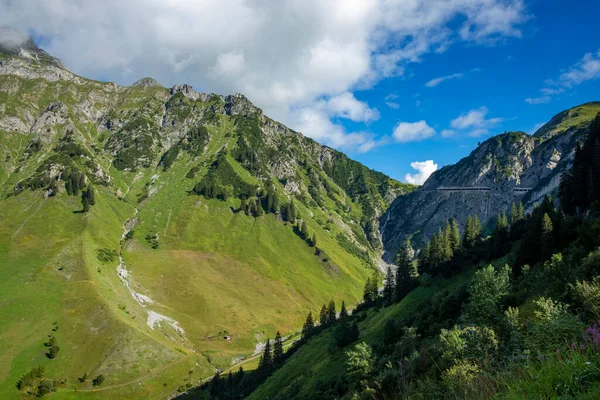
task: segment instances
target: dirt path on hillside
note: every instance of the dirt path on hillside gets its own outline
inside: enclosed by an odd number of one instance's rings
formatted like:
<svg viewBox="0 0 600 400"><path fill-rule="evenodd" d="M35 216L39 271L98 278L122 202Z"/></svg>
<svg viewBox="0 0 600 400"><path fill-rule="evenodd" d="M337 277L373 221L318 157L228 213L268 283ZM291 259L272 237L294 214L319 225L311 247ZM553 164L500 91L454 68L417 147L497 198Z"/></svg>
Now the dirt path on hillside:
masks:
<svg viewBox="0 0 600 400"><path fill-rule="evenodd" d="M71 389L71 391L76 392L98 392L127 386L139 383L172 367L192 357L188 355L183 357L168 364L162 367L152 371L145 375L128 382L110 386L106 386L98 388L84 389Z"/></svg>
<svg viewBox="0 0 600 400"><path fill-rule="evenodd" d="M45 203L48 199L48 195L44 193L44 197L42 201L35 210L30 216L26 218L16 231L13 234L11 238L11 243L15 238L20 232L25 225L33 216L37 214L37 213Z"/></svg>

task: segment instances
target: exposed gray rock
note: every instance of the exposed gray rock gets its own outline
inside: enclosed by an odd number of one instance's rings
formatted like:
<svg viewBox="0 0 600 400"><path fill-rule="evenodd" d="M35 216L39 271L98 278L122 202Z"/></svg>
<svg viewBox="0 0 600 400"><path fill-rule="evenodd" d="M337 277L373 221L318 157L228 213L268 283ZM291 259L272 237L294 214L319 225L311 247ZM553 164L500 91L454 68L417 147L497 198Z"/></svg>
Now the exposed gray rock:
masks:
<svg viewBox="0 0 600 400"><path fill-rule="evenodd" d="M149 77L145 77L138 80L134 83L133 83L132 87L143 87L141 88L150 87L162 87L158 81L153 78Z"/></svg>
<svg viewBox="0 0 600 400"><path fill-rule="evenodd" d="M31 128L30 131L37 134L38 139L45 143L49 143L52 135L49 130L56 125L65 124L69 119L68 111L66 105L60 101L52 103L46 107L37 119Z"/></svg>
<svg viewBox="0 0 600 400"><path fill-rule="evenodd" d="M194 91L193 87L187 84L182 84L184 85L176 85L171 88L170 92L171 96L177 93L181 93L185 95L184 96L191 99L196 100L199 98L199 94Z"/></svg>
<svg viewBox="0 0 600 400"><path fill-rule="evenodd" d="M476 214L484 226L491 228L498 214L503 211L510 212L511 203L523 202L526 210L530 210L547 195L556 196L561 174L571 165L575 144L585 132L586 127L570 128L559 135L547 136L549 140L543 141L522 133L507 133L488 139L468 156L454 165L445 167L431 175L427 181L416 191L395 200L381 220L383 242L389 258L393 257L399 247L409 236L413 236L413 244L418 247L424 244L451 218L456 218L462 230L468 216ZM452 188L468 189L472 187L488 188L484 190L452 190Z"/></svg>
<svg viewBox="0 0 600 400"><path fill-rule="evenodd" d="M244 95L238 93L234 95L223 96L223 100L226 102L224 107L226 115L249 115L253 113L257 113L262 114L262 110L253 105Z"/></svg>

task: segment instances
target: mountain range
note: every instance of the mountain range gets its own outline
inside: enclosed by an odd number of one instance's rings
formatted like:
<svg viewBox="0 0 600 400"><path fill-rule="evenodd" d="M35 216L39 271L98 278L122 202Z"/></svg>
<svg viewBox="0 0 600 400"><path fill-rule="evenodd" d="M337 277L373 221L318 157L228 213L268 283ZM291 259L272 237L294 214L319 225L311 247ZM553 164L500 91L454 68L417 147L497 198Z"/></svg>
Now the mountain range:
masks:
<svg viewBox="0 0 600 400"><path fill-rule="evenodd" d="M451 218L455 218L463 230L468 216L477 215L489 233L493 228L497 215L503 212L510 213L512 203L518 205L522 202L526 211L530 211L547 196L552 196L556 199L561 176L572 164L575 146L584 136L590 123L600 110L600 102L590 102L559 113L532 135L521 132L508 132L489 138L482 143L468 156L453 165L446 166L433 173L423 185L409 195L400 197L395 200L381 220L384 245L391 258L409 236L417 246L425 244Z"/></svg>
<svg viewBox="0 0 600 400"><path fill-rule="evenodd" d="M250 355L265 341L266 334L277 329L290 335L299 327L306 313L333 299L354 304L361 298L363 282L377 268L383 251L378 221L393 199L416 188L383 175L270 119L241 94L224 96L196 92L188 84L165 88L147 77L128 87L78 77L28 39L19 46L3 47L0 56L0 255L3 299L1 317L3 324L0 397L11 398L23 370L45 363L48 375L67 380L66 387L81 397L121 396L146 398L150 386L154 397L166 396L182 384L180 377L197 380ZM61 350L58 356L48 363L43 344L56 325L61 328L54 334ZM107 376L100 391L89 382L76 381L82 374ZM93 205L86 211L81 198L93 192Z"/></svg>
<svg viewBox="0 0 600 400"><path fill-rule="evenodd" d="M60 398L163 398L243 361L250 367L267 339L280 330L291 344L309 311L316 313L329 300L354 306L362 299L364 282L392 262L403 241L411 237L415 248L420 248L452 217L463 230L467 216L477 215L490 232L499 213L520 202L530 211L548 195L556 195L562 173L572 164L574 148L600 109L600 103L587 103L558 114L533 135L512 131L485 140L467 157L432 174L422 187L401 183L272 120L244 96L199 93L186 84L165 88L151 78L143 78L129 87L83 78L68 71L60 61L40 49L29 37L0 46L0 289L2 293L0 350L0 398L17 397L16 383L30 369L40 365L60 384ZM101 387L83 377L104 376ZM51 357L49 336L60 350Z"/></svg>

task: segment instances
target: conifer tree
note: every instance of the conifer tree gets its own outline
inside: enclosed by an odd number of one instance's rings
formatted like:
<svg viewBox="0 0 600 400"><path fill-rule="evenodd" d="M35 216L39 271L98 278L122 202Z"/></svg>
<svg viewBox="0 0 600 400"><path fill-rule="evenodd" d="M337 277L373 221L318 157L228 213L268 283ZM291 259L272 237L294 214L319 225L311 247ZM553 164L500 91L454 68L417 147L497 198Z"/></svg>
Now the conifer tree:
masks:
<svg viewBox="0 0 600 400"><path fill-rule="evenodd" d="M263 371L267 371L271 369L273 362L271 350L271 345L269 340L267 340L267 341L264 348L263 353L259 361L258 369Z"/></svg>
<svg viewBox="0 0 600 400"><path fill-rule="evenodd" d="M554 248L553 231L553 226L552 221L548 213L545 213L542 220L541 233L541 246L542 258L545 259L549 258L552 254Z"/></svg>
<svg viewBox="0 0 600 400"><path fill-rule="evenodd" d="M430 243L429 258L429 262L432 269L439 268L443 263L447 261L451 258L452 254L450 246L449 236L445 232L440 229L437 234L432 237Z"/></svg>
<svg viewBox="0 0 600 400"><path fill-rule="evenodd" d="M305 221L302 221L300 229L301 234L304 239L308 239L309 238L308 229L306 224Z"/></svg>
<svg viewBox="0 0 600 400"><path fill-rule="evenodd" d="M490 255L491 258L500 256L504 253L504 249L506 245L508 238L508 220L504 211L498 215L491 242Z"/></svg>
<svg viewBox="0 0 600 400"><path fill-rule="evenodd" d="M450 243L452 251L454 252L460 247L461 241L461 237L459 227L456 219L452 218L450 221Z"/></svg>
<svg viewBox="0 0 600 400"><path fill-rule="evenodd" d="M372 278L368 277L365 283L364 289L363 292L363 300L368 303L371 301L370 295L371 279Z"/></svg>
<svg viewBox="0 0 600 400"><path fill-rule="evenodd" d="M377 297L378 289L378 277L376 271L371 278L367 278L363 294L363 298L367 303L371 303L375 301Z"/></svg>
<svg viewBox="0 0 600 400"><path fill-rule="evenodd" d="M270 210L268 211L276 214L279 213L280 207L280 203L276 192L274 192L273 195L273 202Z"/></svg>
<svg viewBox="0 0 600 400"><path fill-rule="evenodd" d="M336 314L336 308L334 300L330 300L327 310L327 325L330 325L336 322L337 317Z"/></svg>
<svg viewBox="0 0 600 400"><path fill-rule="evenodd" d="M246 198L245 197L241 199L241 201L239 211L247 214L248 207Z"/></svg>
<svg viewBox="0 0 600 400"><path fill-rule="evenodd" d="M519 215L519 209L515 203L513 202L512 201L510 216L510 222L511 226L512 226L521 219Z"/></svg>
<svg viewBox="0 0 600 400"><path fill-rule="evenodd" d="M399 301L406 296L413 287L417 272L411 257L413 251L409 240L407 240L398 252L396 263L398 267L396 272L395 295L396 301Z"/></svg>
<svg viewBox="0 0 600 400"><path fill-rule="evenodd" d="M327 325L328 319L328 313L327 306L325 305L323 305L320 312L319 320L319 324L320 326L324 326Z"/></svg>
<svg viewBox="0 0 600 400"><path fill-rule="evenodd" d="M315 233L313 233L311 241L311 245L312 247L316 247L317 243L317 238Z"/></svg>
<svg viewBox="0 0 600 400"><path fill-rule="evenodd" d="M378 273L374 272L370 282L370 288L369 290L370 294L370 298L374 301L377 299L378 295L379 282L379 278Z"/></svg>
<svg viewBox="0 0 600 400"><path fill-rule="evenodd" d="M275 209L274 206L274 197L275 197L273 188L270 184L267 189L266 206L266 210L267 212L271 212Z"/></svg>
<svg viewBox="0 0 600 400"><path fill-rule="evenodd" d="M504 229L508 228L508 220L506 215L504 211L502 211L499 215L497 221L497 228L500 229Z"/></svg>
<svg viewBox="0 0 600 400"><path fill-rule="evenodd" d="M467 219L465 229L465 233L463 237L463 243L467 249L468 248L475 246L480 239L481 233L481 224L479 219L477 215L472 216L474 217L469 216Z"/></svg>
<svg viewBox="0 0 600 400"><path fill-rule="evenodd" d="M280 366L283 361L283 341L281 335L279 331L277 331L274 343L273 354L273 364L276 366Z"/></svg>
<svg viewBox="0 0 600 400"><path fill-rule="evenodd" d="M431 269L430 255L431 253L431 244L430 241L420 253L418 259L419 271L422 273L429 272Z"/></svg>
<svg viewBox="0 0 600 400"><path fill-rule="evenodd" d="M351 343L357 340L358 340L360 334L359 331L358 325L356 321L352 321L354 322L350 325L350 327L347 340L348 340L348 343Z"/></svg>
<svg viewBox="0 0 600 400"><path fill-rule="evenodd" d="M85 186L85 175L81 173L78 170L78 177L75 179L78 179L78 181L76 185L76 193L73 194L78 195L80 188L83 189Z"/></svg>
<svg viewBox="0 0 600 400"><path fill-rule="evenodd" d="M348 312L346 308L345 301L342 301L341 305L340 314L340 320L344 321L345 320L348 318Z"/></svg>
<svg viewBox="0 0 600 400"><path fill-rule="evenodd" d="M236 384L238 384L239 385L242 381L244 377L244 370L242 366L240 366L239 369L236 374L235 378Z"/></svg>
<svg viewBox="0 0 600 400"><path fill-rule="evenodd" d="M452 236L452 229L449 222L447 220L443 234L443 261L447 261L451 259L453 255Z"/></svg>
<svg viewBox="0 0 600 400"><path fill-rule="evenodd" d="M463 236L463 246L466 248L470 247L470 242L473 228L472 225L473 224L472 217L469 215L466 220L465 225L465 230Z"/></svg>
<svg viewBox="0 0 600 400"><path fill-rule="evenodd" d="M256 199L256 216L261 216L264 214L264 210L261 203L260 199Z"/></svg>
<svg viewBox="0 0 600 400"><path fill-rule="evenodd" d="M289 215L289 221L293 223L296 221L296 217L297 217L295 205L293 201L290 202Z"/></svg>
<svg viewBox="0 0 600 400"><path fill-rule="evenodd" d="M395 281L393 272L391 266L388 265L386 271L386 279L384 285L384 295L386 302L390 303L393 301L395 293Z"/></svg>
<svg viewBox="0 0 600 400"><path fill-rule="evenodd" d="M86 213L88 212L91 206L95 205L95 195L94 190L91 184L89 184L86 190L82 192L82 200L83 212Z"/></svg>
<svg viewBox="0 0 600 400"><path fill-rule="evenodd" d="M221 373L217 371L213 377L210 383L210 393L212 397L218 396L221 390L220 374Z"/></svg>
<svg viewBox="0 0 600 400"><path fill-rule="evenodd" d="M302 340L305 340L309 338L313 334L314 330L314 323L312 315L312 311L311 313L310 311L305 322L303 326L302 333Z"/></svg>
<svg viewBox="0 0 600 400"><path fill-rule="evenodd" d="M522 200L519 205L518 214L519 220L520 220L524 219L525 215L524 206L522 202Z"/></svg>
<svg viewBox="0 0 600 400"><path fill-rule="evenodd" d="M282 213L282 219L288 222L291 222L291 208L289 203L282 206L282 210L281 215Z"/></svg>
<svg viewBox="0 0 600 400"><path fill-rule="evenodd" d="M227 390L232 390L233 388L234 383L233 382L233 375L231 371L229 371L227 380L226 384Z"/></svg>

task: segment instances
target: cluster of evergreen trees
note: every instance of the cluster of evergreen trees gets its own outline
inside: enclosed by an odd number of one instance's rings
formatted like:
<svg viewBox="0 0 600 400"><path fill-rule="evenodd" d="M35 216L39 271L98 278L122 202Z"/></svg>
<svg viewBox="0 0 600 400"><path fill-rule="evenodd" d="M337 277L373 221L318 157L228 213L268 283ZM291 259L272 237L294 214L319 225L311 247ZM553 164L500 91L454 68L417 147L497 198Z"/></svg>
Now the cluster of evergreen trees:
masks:
<svg viewBox="0 0 600 400"><path fill-rule="evenodd" d="M419 271L423 273L438 269L444 263L450 260L461 245L461 238L459 228L455 219L452 219L446 223L444 230L440 228L437 234L434 235L421 253L419 260ZM474 217L468 217L467 219L463 241L464 247L472 247L479 238L481 230L481 225L476 214Z"/></svg>
<svg viewBox="0 0 600 400"><path fill-rule="evenodd" d="M221 373L217 372L210 381L197 389L201 392L204 391L210 392L210 399L231 400L245 398L279 368L284 364L285 360L291 356L299 347L300 341L294 342L287 351L284 351L283 338L278 330L273 340L267 339L259 360L258 368L254 371L246 373L241 366L236 373L229 372L226 378L222 377Z"/></svg>
<svg viewBox="0 0 600 400"><path fill-rule="evenodd" d="M83 208L83 212L85 213L89 212L91 206L94 206L96 203L95 198L95 194L94 189L91 182L83 192L82 191L81 198Z"/></svg>
<svg viewBox="0 0 600 400"><path fill-rule="evenodd" d="M63 171L62 175L62 179L65 184L65 189L68 195L73 195L77 196L80 194L81 190L85 190L85 175L75 168L70 168Z"/></svg>
<svg viewBox="0 0 600 400"><path fill-rule="evenodd" d="M564 173L562 177L559 189L559 198L562 210L568 215L574 215L582 213L595 206L597 210L600 199L600 114L598 114L590 126L589 132L582 143L576 145L572 169Z"/></svg>
<svg viewBox="0 0 600 400"><path fill-rule="evenodd" d="M462 237L456 219L451 219L431 239L415 260L413 247L408 239L399 250L396 259L397 268L395 274L390 266L387 270L383 293L384 302L388 304L402 300L411 290L419 284L418 280L419 276L430 277L441 272L446 276L456 272L466 260L473 261L479 258L491 259L500 256L510 250L511 237L509 231L517 228L516 234L522 234L524 229L520 225L525 219L523 203L518 204L512 203L510 217L510 224L505 212L499 213L493 233L490 238L483 240L481 223L477 215L468 216L465 225L465 229ZM367 304L373 304L378 300L377 275L366 281L363 298ZM550 207L546 205L540 209L546 210ZM548 242L554 245L554 239ZM534 240L541 239L537 235ZM527 243L522 249L531 244ZM551 225L551 221L546 222Z"/></svg>
<svg viewBox="0 0 600 400"><path fill-rule="evenodd" d="M200 182L196 184L192 192L210 198L216 198L222 200L226 200L230 197L245 198L250 198L256 196L258 187L243 180L238 174L228 160L226 151L222 151L211 165L206 175Z"/></svg>
<svg viewBox="0 0 600 400"><path fill-rule="evenodd" d="M278 330L273 340L267 340L261 354L257 370L250 372L246 372L241 368L235 373L229 372L227 378L223 378L220 373L215 374L211 381L198 388L199 391L208 391L213 399L229 400L243 398L249 394L284 364L285 360L294 354L300 346L320 331L331 327L334 331L332 337L332 347L344 347L358 340L359 331L356 319L352 318L349 314L344 301L342 301L338 316L335 303L332 299L328 304L322 306L318 323L313 318L312 311L308 314L302 330L301 338L295 342L284 352L283 339Z"/></svg>

